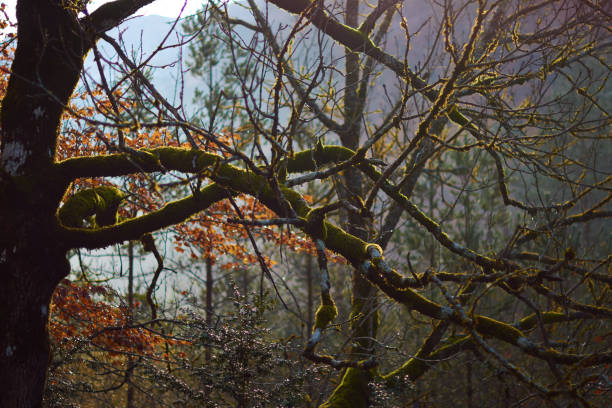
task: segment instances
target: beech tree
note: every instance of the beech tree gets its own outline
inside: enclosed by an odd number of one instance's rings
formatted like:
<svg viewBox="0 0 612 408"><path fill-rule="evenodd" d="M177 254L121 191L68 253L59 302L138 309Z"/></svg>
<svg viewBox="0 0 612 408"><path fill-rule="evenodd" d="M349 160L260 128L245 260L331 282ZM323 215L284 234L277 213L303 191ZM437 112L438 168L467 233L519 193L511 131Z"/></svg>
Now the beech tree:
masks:
<svg viewBox="0 0 612 408"><path fill-rule="evenodd" d="M375 402L373 387L401 388L425 375L435 364L469 354L515 378L518 392L553 406L569 401L586 406L610 390L610 243L609 226L611 192L609 95L610 5L598 0L503 1L473 0L432 2L431 13L415 23L409 17L423 3L383 0L372 6L358 1L247 1L253 21L240 20L216 5L230 46L251 57L235 72L243 95L233 108L243 111L252 140L241 145L235 128L215 133L215 126L199 127L157 92L139 66L105 33L154 0L115 0L89 12L84 1L17 0L17 43L1 108L0 203L0 381L4 389L0 406L40 407L50 353L47 327L50 301L56 287L71 272L67 254L74 249L96 249L131 240L152 246L151 233L180 223L222 201L239 215L232 222L248 228L276 225L297 229L314 247L319 268L320 302L303 354L309 361L341 370L337 385L323 407L365 407ZM117 53L129 81L137 83L155 104L151 121L125 116L121 98L100 71L100 90L108 100L97 108L103 119L77 113L70 102L90 51L100 67L104 62L95 43L105 40ZM428 334L407 325L406 332L415 334L404 359L392 367L381 362L379 304L383 296L396 306L426 318ZM119 177L183 174L184 196L119 216L127 196L114 183ZM332 283L351 279L351 341L327 354L320 351L338 315ZM104 148L62 157L63 123L68 113L90 122L89 137L101 140ZM173 140L163 138L148 147L130 144L126 135L141 128L174 128ZM240 194L267 207L274 215L267 218L244 216L234 198ZM332 252L347 262L346 277L330 277L328 258ZM328 188L310 204L303 195L302 185L322 183ZM294 16L288 30L271 24L270 11ZM306 43L313 54L303 59L292 50ZM248 43L236 29L248 29L254 39ZM431 42L417 42L425 29L431 32ZM254 256L273 282L261 253ZM86 187L82 179L106 180ZM264 71L254 81L248 69ZM428 51L414 55L414 43ZM112 128L112 139L97 128ZM309 140L306 151L295 149ZM405 325L401 319L386 324Z"/></svg>

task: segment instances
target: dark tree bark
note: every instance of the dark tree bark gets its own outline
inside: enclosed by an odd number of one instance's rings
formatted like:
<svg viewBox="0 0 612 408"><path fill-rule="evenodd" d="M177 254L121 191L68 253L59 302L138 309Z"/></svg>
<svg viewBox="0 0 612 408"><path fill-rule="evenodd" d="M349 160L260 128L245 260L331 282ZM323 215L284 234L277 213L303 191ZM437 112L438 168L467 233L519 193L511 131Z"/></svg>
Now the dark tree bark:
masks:
<svg viewBox="0 0 612 408"><path fill-rule="evenodd" d="M0 229L3 233L0 243L0 348L0 382L4 390L0 395L1 407L35 407L41 404L47 366L50 356L46 327L51 296L55 287L69 272L65 246L54 238L57 228L56 210L67 184L59 180L48 180L45 175L54 158L61 113L78 80L85 54L89 46L74 14L51 2L28 2L20 1L17 8L19 41L6 94L2 104L2 173L0 196L3 208L0 217Z"/></svg>
<svg viewBox="0 0 612 408"><path fill-rule="evenodd" d="M70 182L52 169L57 146L61 116L79 79L85 56L92 46L97 29L113 27L146 1L117 1L104 8L87 19L79 19L75 11L64 7L59 0L21 1L17 2L18 41L6 94L2 102L1 120L0 197L0 359L0 407L41 407L47 366L50 358L47 324L50 300L55 287L71 271L66 256L69 246L58 237L59 227L56 210Z"/></svg>

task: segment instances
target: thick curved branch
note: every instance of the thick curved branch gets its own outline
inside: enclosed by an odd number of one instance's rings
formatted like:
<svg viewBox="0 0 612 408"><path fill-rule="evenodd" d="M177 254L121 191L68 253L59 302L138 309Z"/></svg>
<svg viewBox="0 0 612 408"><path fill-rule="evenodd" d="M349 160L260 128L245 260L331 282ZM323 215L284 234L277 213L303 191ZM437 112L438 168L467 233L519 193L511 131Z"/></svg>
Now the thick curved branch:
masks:
<svg viewBox="0 0 612 408"><path fill-rule="evenodd" d="M431 101L435 100L437 96L437 91L428 87L427 82L420 78L405 64L394 56L386 53L374 44L370 38L357 29L344 25L321 9L317 7L317 10L312 14L311 21L315 26L338 42L354 51L362 52L388 67L398 75L407 79L415 89L423 90L423 94ZM283 9L292 13L299 14L308 11L312 4L310 0L270 0L270 2Z"/></svg>
<svg viewBox="0 0 612 408"><path fill-rule="evenodd" d="M83 158L68 159L55 165L57 170L68 179L80 177L113 176L125 175L141 171L159 171L163 169L174 170L189 173L202 173L230 189L252 195L268 201L264 204L278 208L277 195L273 193L265 178L225 163L222 157L201 151L167 147L153 149L142 149L136 158L121 154ZM500 259L494 259L480 254L455 242L441 228L439 224L425 214L394 186L385 181L380 185L382 189L417 221L424 227L447 249L489 270L509 271L516 270L519 266ZM359 156L350 149L338 146L324 146L297 153L287 161L286 169L290 173L297 173L315 170L321 166L331 163L341 163L346 162L355 163L367 176L376 181L380 180L381 175L373 166L358 160ZM298 193L283 186L283 189L297 201L291 203L299 216L305 217L310 209ZM261 194L266 188L270 195ZM346 247L338 242L339 248ZM305 211L301 213L296 206Z"/></svg>
<svg viewBox="0 0 612 408"><path fill-rule="evenodd" d="M184 221L191 216L207 208L214 203L227 198L228 191L214 183L200 190L197 194L169 203L159 210L106 227L91 230L58 226L58 235L68 248L76 248L81 247L90 249L101 248L117 243L129 240L137 240L143 235Z"/></svg>
<svg viewBox="0 0 612 408"><path fill-rule="evenodd" d="M474 330L482 335L492 337L517 347L528 354L541 359L562 364L574 364L579 362L593 364L612 361L612 353L585 355L562 353L552 349L545 349L531 342L521 330L509 324L481 315L474 315L469 319L465 319L452 308L438 304L409 289L401 287L403 277L387 265L382 256L382 250L378 245L368 243L321 219L321 233L319 237L328 249L340 254L352 264L357 272L362 274L392 299L431 318L450 322ZM288 202L298 217L308 220L312 209L298 192L280 185L281 197L277 194L277 190L271 186L266 178L228 164L221 164L208 174L216 183L201 190L198 194L170 203L158 211L108 227L96 230L64 229L61 233L64 240L71 247L97 248L130 239L138 239L142 234L181 222L215 202L226 198L228 191L245 193L258 198L266 206L279 214L284 214ZM181 149L164 148L163 152L180 157L191 155L193 163L182 163L186 169L196 168L199 160L208 164L215 164L221 157L206 153ZM315 164L314 150L296 154L287 165L288 169L304 168L307 163ZM340 148L324 149L316 153L319 158L332 158L340 159L353 154L350 149ZM486 258L472 252L466 253L477 261L503 270L503 262ZM445 242L450 239L440 231L436 223L420 213L427 220L425 224L432 228L435 236ZM416 208L413 204L406 209L412 214ZM302 228L307 231L310 225L307 221ZM466 248L456 250L465 256Z"/></svg>
<svg viewBox="0 0 612 408"><path fill-rule="evenodd" d="M116 223L118 206L125 196L119 189L109 186L100 186L94 188L82 190L78 192L68 199L58 212L58 217L61 223L68 227L81 227L83 220L95 214L96 216L96 225L101 226L112 225Z"/></svg>
<svg viewBox="0 0 612 408"><path fill-rule="evenodd" d="M382 376L383 380L391 384L395 382L400 381L407 377L413 382L420 377L430 368L439 362L448 358L468 348L472 345L470 336L464 336L440 347L438 350L434 351L440 341L443 334L448 326L447 322L438 322L434 327L432 331L416 354L407 361L400 367Z"/></svg>
<svg viewBox="0 0 612 408"><path fill-rule="evenodd" d="M67 181L85 177L115 177L124 176L141 172L163 172L167 170L173 170L188 173L201 173L207 168L223 162L223 158L213 154L198 150L170 147L162 147L151 149L142 149L129 153L125 153L85 157L80 157L68 159L55 164L54 169L60 177Z"/></svg>
<svg viewBox="0 0 612 408"><path fill-rule="evenodd" d="M144 6L149 4L156 0L116 0L111 2L105 3L88 16L84 17L82 21L86 26L89 25L97 36L121 24L121 22Z"/></svg>

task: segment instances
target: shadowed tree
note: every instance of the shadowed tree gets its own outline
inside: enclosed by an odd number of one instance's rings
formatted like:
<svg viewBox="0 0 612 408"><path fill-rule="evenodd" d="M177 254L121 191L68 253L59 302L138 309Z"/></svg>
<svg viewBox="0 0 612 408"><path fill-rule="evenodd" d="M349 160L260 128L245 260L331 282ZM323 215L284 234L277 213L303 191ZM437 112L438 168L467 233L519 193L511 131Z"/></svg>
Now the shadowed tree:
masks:
<svg viewBox="0 0 612 408"><path fill-rule="evenodd" d="M71 270L65 255L74 248L96 249L131 240L181 222L216 203L241 194L251 196L277 214L270 220L238 219L245 226L290 224L300 229L316 246L320 277L320 304L303 354L314 362L342 369L342 377L324 407L366 407L372 403L371 382L391 388L422 377L432 365L472 352L491 367L501 369L520 383L521 391L553 406L562 400L583 404L607 391L611 353L605 346L610 330L610 233L588 231L581 240L572 239L572 227L602 223L610 216L610 169L604 154L610 151L609 105L603 96L609 88L610 10L607 3L590 0L512 1L444 1L432 6L432 15L413 28L407 20L416 3L384 0L369 8L354 0L325 2L270 0L263 9L248 1L255 23L227 17L228 27L246 27L254 38L237 43L248 55L245 69L262 69L261 82L240 77L242 105L254 137L249 153L230 140L188 121L153 88L141 70L106 33L152 0L115 0L87 13L83 3L54 0L17 0L18 40L1 109L0 202L0 382L7 391L0 395L2 407L40 407L50 351L47 330L49 303L55 287ZM101 77L108 99L104 122L89 118L91 125L114 129L104 154L56 159L63 117L83 69L84 58L101 38L114 47L129 73L156 100L157 120L148 124L120 116L121 100ZM120 220L116 215L126 197L119 189L106 184L67 194L72 184L82 178L116 178L147 173L180 174L192 191L157 208ZM373 287L379 290L397 306L420 314L430 325L429 332L415 339L399 367L382 367L376 348L377 305ZM349 263L352 285L352 336L347 346L327 355L316 351L338 313L330 281L326 251L333 251ZM382 254L403 216L410 221L401 233L431 239L444 256L422 256L417 264L397 260L392 249ZM176 141L143 148L129 147L124 135L135 128L176 127ZM410 61L410 43L426 25L434 33L427 74ZM378 117L366 97L376 68L399 85L377 101ZM329 186L330 195L311 207L300 193L300 185L320 181ZM309 40L320 63L303 67L292 62L294 46ZM311 149L294 153L293 133L315 123ZM267 18L270 11L295 14L293 24L280 36ZM427 208L413 195L419 185L437 185L432 197L445 205ZM472 214L489 215L502 205L508 208L510 219L473 220ZM336 54L325 52L324 42L344 48L344 72L336 67ZM488 191L492 196L477 203L470 200L473 191ZM387 32L399 33L399 48L384 40ZM472 231L493 230L499 239L490 241ZM500 300L512 305L512 312L489 306ZM465 224L474 229L457 235L455 228ZM444 166L449 163L463 163L460 171ZM466 160L451 159L458 152ZM215 152L203 150L213 143Z"/></svg>

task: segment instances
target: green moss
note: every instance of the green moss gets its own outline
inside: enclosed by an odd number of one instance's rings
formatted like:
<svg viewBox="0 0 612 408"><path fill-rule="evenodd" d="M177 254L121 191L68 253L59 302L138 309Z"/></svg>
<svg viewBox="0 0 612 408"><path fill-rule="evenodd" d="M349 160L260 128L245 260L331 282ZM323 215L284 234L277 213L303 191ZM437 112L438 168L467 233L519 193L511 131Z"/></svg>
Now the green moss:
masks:
<svg viewBox="0 0 612 408"><path fill-rule="evenodd" d="M130 153L71 158L57 163L54 167L65 179L72 180L78 177L113 176L125 175L140 171L151 172L170 170L175 170L187 173L202 173L209 167L215 165L221 161L222 157L197 150L172 147L160 147L160 148L136 150Z"/></svg>
<svg viewBox="0 0 612 408"><path fill-rule="evenodd" d="M370 243L366 245L366 252L369 254L370 251L377 251L380 256L375 259L381 260L385 258L382 257L383 254L383 250L380 245L379 245L375 243Z"/></svg>
<svg viewBox="0 0 612 408"><path fill-rule="evenodd" d="M283 183L285 183L288 174L287 169L287 164L284 160L278 167L277 174L277 178L278 182Z"/></svg>
<svg viewBox="0 0 612 408"><path fill-rule="evenodd" d="M387 374L382 376L382 380L386 382L389 386L401 385L407 376L411 381L415 381L420 377L430 368L439 362L455 354L467 346L471 340L471 336L465 336L456 339L448 344L444 345L434 352L426 355L423 354L421 349L417 352L416 356L411 358L400 367L393 371Z"/></svg>
<svg viewBox="0 0 612 408"><path fill-rule="evenodd" d="M321 304L318 308L316 312L315 317L314 329L318 328L322 330L326 328L337 316L338 312L335 304L329 305Z"/></svg>
<svg viewBox="0 0 612 408"><path fill-rule="evenodd" d="M117 213L118 207L124 196L120 190L111 186L102 186L80 191L68 199L58 212L58 218L63 225L70 227L81 227L85 218L95 215L96 225L101 226L114 225L117 221Z"/></svg>
<svg viewBox="0 0 612 408"><path fill-rule="evenodd" d="M322 330L337 317L338 313L335 303L328 292L321 292L321 303L316 312L315 317L315 321L313 329L319 328Z"/></svg>
<svg viewBox="0 0 612 408"><path fill-rule="evenodd" d="M425 315L437 318L441 318L443 314L442 307L438 304L434 302L414 291L410 289L406 289L408 290L403 291L404 296L407 301L405 304Z"/></svg>
<svg viewBox="0 0 612 408"><path fill-rule="evenodd" d="M216 155L197 150L172 147L162 147L149 150L150 152L158 157L161 164L169 168L188 173L200 172L210 166L217 164L222 157Z"/></svg>
<svg viewBox="0 0 612 408"><path fill-rule="evenodd" d="M341 382L329 398L320 408L366 408L368 404L369 389L368 384L372 377L370 373L366 370L355 368L348 368L345 373Z"/></svg>
<svg viewBox="0 0 612 408"><path fill-rule="evenodd" d="M366 242L346 232L340 228L326 222L325 224L327 235L325 242L328 249L341 254L356 267L357 267L367 259Z"/></svg>
<svg viewBox="0 0 612 408"><path fill-rule="evenodd" d="M321 145L321 147L307 150L294 154L293 157L288 160L287 167L287 171L290 173L297 173L317 170L317 166L322 166L330 164L336 164L349 159L356 154L350 149L341 146L329 145Z"/></svg>
<svg viewBox="0 0 612 408"><path fill-rule="evenodd" d="M479 333L497 338L516 345L518 339L525 336L520 330L510 325L485 316L477 315L474 319L475 326L474 327Z"/></svg>
<svg viewBox="0 0 612 408"><path fill-rule="evenodd" d="M383 377L388 386L394 386L401 383L406 377L413 381L418 378L432 366L436 362L428 363L424 358L411 358L400 367L384 376Z"/></svg>
<svg viewBox="0 0 612 408"><path fill-rule="evenodd" d="M299 216L304 217L307 215L310 210L310 208L308 204L303 198L300 194L293 190L283 186L280 187L281 192L285 198L291 205L294 210Z"/></svg>
<svg viewBox="0 0 612 408"><path fill-rule="evenodd" d="M368 36L357 29L341 23L337 20L331 19L326 22L325 26L319 27L333 38L337 39L341 39L342 44L356 52L378 49Z"/></svg>
<svg viewBox="0 0 612 408"><path fill-rule="evenodd" d="M392 269L393 270L389 271L383 275L383 278L387 284L396 287L400 287L405 284L404 283L404 277L396 271ZM376 267L380 262L380 260L379 260L374 259L373 262Z"/></svg>
<svg viewBox="0 0 612 408"><path fill-rule="evenodd" d="M322 292L321 295L321 304L326 305L335 305L335 304L329 292Z"/></svg>
<svg viewBox="0 0 612 408"><path fill-rule="evenodd" d="M462 113L460 111L457 106L458 105L453 105L449 111L448 112L447 116L448 116L450 120L459 125L474 129L475 127L467 117Z"/></svg>
<svg viewBox="0 0 612 408"><path fill-rule="evenodd" d="M139 240L143 234L161 229L182 222L194 214L207 208L214 203L236 194L216 184L212 184L205 187L195 196L193 195L167 204L160 209L139 217L124 220L111 227L89 230L62 229L61 236L69 247L82 247L91 249L104 247L112 244L120 240Z"/></svg>
<svg viewBox="0 0 612 408"><path fill-rule="evenodd" d="M368 279L376 284L391 298L396 301L427 316L439 319L445 319L450 316L445 316L442 306L430 300L411 289L407 288L403 289L397 287L394 283L401 283L402 277L396 273L388 274L384 276L372 267L367 272Z"/></svg>
<svg viewBox="0 0 612 408"><path fill-rule="evenodd" d="M237 191L245 193L261 199L266 205L270 205L274 211L280 211L278 204L278 194L274 192L264 177L258 175L243 169L230 165L226 164L224 165L214 166L211 170L212 179L216 181L220 184L228 187Z"/></svg>
<svg viewBox="0 0 612 408"><path fill-rule="evenodd" d="M320 239L325 241L327 237L327 231L325 219L326 217L325 213L319 208L315 208L310 210L306 217L306 225L305 230L311 237Z"/></svg>
<svg viewBox="0 0 612 408"><path fill-rule="evenodd" d="M542 320L544 324L554 323L567 321L568 317L565 313L561 312L542 312L541 314ZM537 324L538 319L536 314L534 313L520 320L516 327L521 330L529 330L534 328Z"/></svg>

